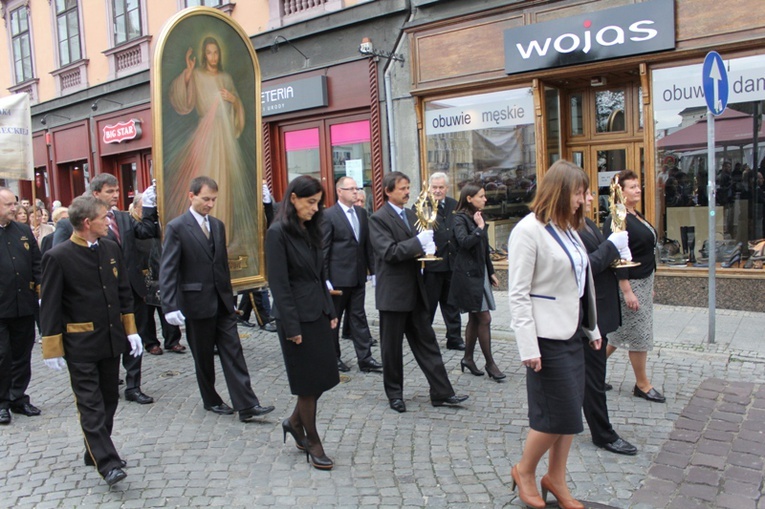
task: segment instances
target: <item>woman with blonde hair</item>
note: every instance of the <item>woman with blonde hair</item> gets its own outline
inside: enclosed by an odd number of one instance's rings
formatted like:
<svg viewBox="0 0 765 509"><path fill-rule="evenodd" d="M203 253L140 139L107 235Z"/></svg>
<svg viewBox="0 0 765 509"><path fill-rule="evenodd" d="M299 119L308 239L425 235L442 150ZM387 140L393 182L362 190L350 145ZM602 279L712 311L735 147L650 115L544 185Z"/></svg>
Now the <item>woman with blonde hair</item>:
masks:
<svg viewBox="0 0 765 509"><path fill-rule="evenodd" d="M545 508L547 492L551 492L563 509L584 509L583 505L571 495L566 483L566 465L574 434L583 432L582 409L584 394L584 364L582 334L587 337L592 348L599 349L601 344L597 321L594 285L587 252L577 232L584 220L585 191L589 186L589 179L582 170L571 162L560 160L551 166L542 179L530 208L532 212L519 222L511 233L508 246L508 280L511 321L518 345L522 363L526 366L529 421L530 428L521 459L512 469L513 489L518 486L520 499L529 507L540 509ZM536 468L543 455L549 451L548 470L541 480L542 494L541 498L536 486Z"/></svg>

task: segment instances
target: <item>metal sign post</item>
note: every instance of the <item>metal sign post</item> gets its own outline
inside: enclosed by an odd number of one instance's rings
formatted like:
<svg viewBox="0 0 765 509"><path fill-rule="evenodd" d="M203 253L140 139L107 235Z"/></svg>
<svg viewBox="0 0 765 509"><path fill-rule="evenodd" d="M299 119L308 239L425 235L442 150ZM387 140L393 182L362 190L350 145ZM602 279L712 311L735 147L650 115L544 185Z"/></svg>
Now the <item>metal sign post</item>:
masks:
<svg viewBox="0 0 765 509"><path fill-rule="evenodd" d="M707 184L708 206L709 211L708 218L709 238L708 242L709 262L709 316L708 343L715 343L716 273L716 223L715 219L716 191L715 175L716 171L714 116L722 114L727 106L729 91L729 85L727 73L721 56L717 52L713 51L707 54L704 60L702 75L702 82L706 104L708 105L707 122L708 180Z"/></svg>

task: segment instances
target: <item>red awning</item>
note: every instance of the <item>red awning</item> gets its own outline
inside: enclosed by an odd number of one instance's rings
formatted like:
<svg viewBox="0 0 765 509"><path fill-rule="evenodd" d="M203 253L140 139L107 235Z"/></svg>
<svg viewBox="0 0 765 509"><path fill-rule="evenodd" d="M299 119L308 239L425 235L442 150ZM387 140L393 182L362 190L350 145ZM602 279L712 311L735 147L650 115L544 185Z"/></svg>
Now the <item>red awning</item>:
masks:
<svg viewBox="0 0 765 509"><path fill-rule="evenodd" d="M751 115L732 109L727 109L724 113L715 118L715 146L737 146L742 147L753 143L753 119ZM679 130L657 141L656 145L659 150L672 150L679 152L698 149L707 146L707 120L703 119L694 124ZM761 125L758 135L758 140L765 140L765 126Z"/></svg>

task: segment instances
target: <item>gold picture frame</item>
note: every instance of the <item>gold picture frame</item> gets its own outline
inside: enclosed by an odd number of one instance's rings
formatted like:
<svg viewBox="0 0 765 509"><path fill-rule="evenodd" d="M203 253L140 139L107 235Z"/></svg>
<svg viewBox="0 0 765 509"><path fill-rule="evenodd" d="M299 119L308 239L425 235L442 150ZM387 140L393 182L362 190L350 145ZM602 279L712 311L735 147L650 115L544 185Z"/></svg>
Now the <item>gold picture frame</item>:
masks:
<svg viewBox="0 0 765 509"><path fill-rule="evenodd" d="M154 128L153 165L158 188L158 211L163 225L189 209L189 182L196 176L205 175L215 179L219 186L218 199L211 214L226 224L227 245L233 286L236 291L265 284L264 248L263 244L265 224L262 202L263 161L261 107L261 74L256 54L246 33L231 17L216 9L205 7L195 7L182 10L166 22L158 38L154 53L151 79L152 119Z"/></svg>

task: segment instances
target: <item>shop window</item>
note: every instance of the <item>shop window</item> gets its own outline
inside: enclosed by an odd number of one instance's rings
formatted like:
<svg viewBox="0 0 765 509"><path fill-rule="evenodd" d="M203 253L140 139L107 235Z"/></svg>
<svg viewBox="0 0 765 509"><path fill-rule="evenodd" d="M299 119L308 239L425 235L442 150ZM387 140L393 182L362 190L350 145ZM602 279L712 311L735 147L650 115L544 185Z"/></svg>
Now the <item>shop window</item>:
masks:
<svg viewBox="0 0 765 509"><path fill-rule="evenodd" d="M111 22L109 26L114 47L103 52L109 59L110 78L114 79L148 69L151 56L149 45L151 37L147 35L148 31L146 16L146 0L110 0L107 4Z"/></svg>
<svg viewBox="0 0 765 509"><path fill-rule="evenodd" d="M626 130L625 115L625 90L603 90L595 93L596 113L596 133L624 132Z"/></svg>
<svg viewBox="0 0 765 509"><path fill-rule="evenodd" d="M353 178L366 196L366 206L371 207L373 201L372 196L372 176L370 130L370 120L368 120L330 125L330 139L332 148L333 166L333 183L342 176L348 176Z"/></svg>
<svg viewBox="0 0 765 509"><path fill-rule="evenodd" d="M311 128L300 130L284 132L284 141L286 153L287 167L287 176L288 182L301 175L308 175L321 181L319 142L319 128Z"/></svg>
<svg viewBox="0 0 765 509"><path fill-rule="evenodd" d="M570 117L571 127L570 136L580 136L584 134L584 103L583 105L584 97L582 93L575 93L570 96Z"/></svg>
<svg viewBox="0 0 765 509"><path fill-rule="evenodd" d="M742 267L761 267L762 261L753 256L755 240L765 236L765 132L763 128L763 107L765 99L765 55L726 60L730 87L728 109L714 120L715 140L713 161L708 159L706 107L702 88L702 64L652 71L652 85L656 139L656 201L662 263L677 266L705 266L711 248L715 250L717 260L724 268L737 266L740 258ZM709 202L707 192L708 175L711 171L715 190L714 208L715 226L713 234L709 232Z"/></svg>
<svg viewBox="0 0 765 509"><path fill-rule="evenodd" d="M534 196L538 173L535 140L532 91L529 87L486 94L429 101L426 107L427 173L444 172L450 177L449 194L457 200L461 189L466 183L477 183L485 188L488 200L483 214L489 221L489 238L492 246L505 248L510 230L529 210L528 206Z"/></svg>

